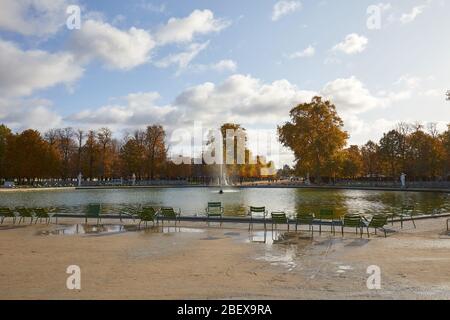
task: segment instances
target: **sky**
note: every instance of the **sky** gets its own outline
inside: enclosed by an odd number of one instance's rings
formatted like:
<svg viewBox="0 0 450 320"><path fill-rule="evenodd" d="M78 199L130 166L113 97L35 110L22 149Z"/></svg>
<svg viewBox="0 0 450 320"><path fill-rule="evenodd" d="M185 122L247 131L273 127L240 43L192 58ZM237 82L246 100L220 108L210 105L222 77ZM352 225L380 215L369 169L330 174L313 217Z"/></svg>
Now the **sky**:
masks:
<svg viewBox="0 0 450 320"><path fill-rule="evenodd" d="M276 145L276 127L289 120L289 110L300 103L307 102L316 94L333 101L350 135L349 144L364 144L368 139L379 140L383 132L392 129L399 122L437 123L442 131L450 120L450 103L445 101L445 91L450 88L450 20L448 16L450 0L402 0L379 2L360 0L252 0L238 1L192 0L188 1L48 0L0 0L0 121L16 131L33 128L43 131L53 128L70 126L87 130L108 126L119 136L150 124L163 124L169 136L176 130L193 128L195 123L207 129L216 127L225 122L235 122L244 126L252 137L268 135L272 145ZM278 164L292 163L293 157L289 150L277 149ZM72 6L80 8L80 28L73 28L77 15ZM250 147L258 149L263 142L250 138Z"/></svg>

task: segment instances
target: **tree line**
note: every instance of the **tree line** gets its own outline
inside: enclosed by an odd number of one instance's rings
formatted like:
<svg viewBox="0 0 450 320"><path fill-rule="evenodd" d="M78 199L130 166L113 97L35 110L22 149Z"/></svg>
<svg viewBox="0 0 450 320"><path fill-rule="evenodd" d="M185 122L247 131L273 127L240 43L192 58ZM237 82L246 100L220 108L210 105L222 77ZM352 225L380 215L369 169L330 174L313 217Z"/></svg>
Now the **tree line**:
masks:
<svg viewBox="0 0 450 320"><path fill-rule="evenodd" d="M176 164L168 158L168 147L166 143L166 133L162 125L149 125L143 130L137 130L130 134L126 134L120 139L114 138L112 131L107 128L85 131L79 129L67 128L50 129L42 134L38 130L29 129L14 134L6 125L0 125L0 177L1 181L14 180L20 184L31 184L37 180L50 179L75 180L80 172L85 180L106 180L122 178L130 180L133 176L137 180L176 179L183 179L195 177L202 177L204 182L218 177L220 169L217 165L193 164L193 159L189 158L187 163ZM235 181L247 178L257 178L261 176L262 168L273 166L273 163L265 164L260 156L255 163L250 163L251 152L246 147L245 152L246 159L244 164L224 165L225 174ZM237 124L225 124L220 128L226 145L225 134L226 129L246 129ZM237 144L236 138L233 143Z"/></svg>
<svg viewBox="0 0 450 320"><path fill-rule="evenodd" d="M400 123L393 129L383 134L382 138L378 142L369 141L362 146L352 145L347 147L348 133L343 130L344 123L337 113L336 108L330 101L324 100L320 97L314 97L311 102L298 105L289 112L291 120L278 127L280 142L294 151L295 161L294 174L302 176L311 175L311 179L317 181L341 179L358 179L362 178L398 180L399 176L403 173L407 175L409 180L421 181L426 180L445 180L450 178L450 124L445 132L441 133L437 130L436 124L430 123L426 127L420 123Z"/></svg>

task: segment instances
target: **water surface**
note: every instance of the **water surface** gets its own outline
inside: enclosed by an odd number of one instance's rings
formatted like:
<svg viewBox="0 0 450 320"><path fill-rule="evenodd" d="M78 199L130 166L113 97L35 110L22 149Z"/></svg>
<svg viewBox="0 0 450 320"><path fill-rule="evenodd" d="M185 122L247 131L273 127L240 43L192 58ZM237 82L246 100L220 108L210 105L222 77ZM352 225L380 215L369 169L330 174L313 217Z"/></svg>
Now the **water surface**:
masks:
<svg viewBox="0 0 450 320"><path fill-rule="evenodd" d="M362 213L367 214L400 212L403 206L414 206L417 214L430 214L434 212L450 212L450 195L445 193L415 192L385 191L355 190L332 190L285 188L255 188L229 189L223 194L219 194L217 188L156 188L134 189L56 190L37 190L22 192L0 192L0 206L51 207L57 208L57 212L66 213L83 213L88 203L103 203L103 213L117 213L129 207L144 205L159 207L164 206L170 206L182 209L182 215L203 215L208 201L221 201L227 216L241 216L246 214L249 206L266 206L268 211L284 211L291 215L301 211L318 213L321 208L332 208L339 216L348 213Z"/></svg>

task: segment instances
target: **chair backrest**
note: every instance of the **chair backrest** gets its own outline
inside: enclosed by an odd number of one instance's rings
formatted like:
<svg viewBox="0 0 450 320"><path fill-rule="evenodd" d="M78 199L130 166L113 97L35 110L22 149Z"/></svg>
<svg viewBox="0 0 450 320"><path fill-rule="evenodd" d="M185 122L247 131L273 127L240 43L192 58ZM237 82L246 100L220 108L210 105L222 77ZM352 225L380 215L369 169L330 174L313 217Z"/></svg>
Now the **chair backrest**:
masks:
<svg viewBox="0 0 450 320"><path fill-rule="evenodd" d="M334 214L334 210L330 209L320 209L319 214L319 218L321 219L330 220L334 219L335 215Z"/></svg>
<svg viewBox="0 0 450 320"><path fill-rule="evenodd" d="M379 215L374 215L369 223L369 227L376 228L381 228L385 226L388 222L388 215L382 214L377 214Z"/></svg>
<svg viewBox="0 0 450 320"><path fill-rule="evenodd" d="M344 226L351 227L360 227L362 219L360 215L352 214L346 214L344 217L343 224Z"/></svg>
<svg viewBox="0 0 450 320"><path fill-rule="evenodd" d="M266 212L266 208L264 207L256 207L250 206L250 210L249 213L251 216L256 215L262 215L264 216Z"/></svg>
<svg viewBox="0 0 450 320"><path fill-rule="evenodd" d="M31 212L28 208L22 207L18 207L17 209L16 207L16 211L20 214L19 215L23 217L27 217L31 216Z"/></svg>
<svg viewBox="0 0 450 320"><path fill-rule="evenodd" d="M272 222L275 223L287 223L288 220L286 214L283 212L272 212L271 214Z"/></svg>
<svg viewBox="0 0 450 320"><path fill-rule="evenodd" d="M314 220L314 214L310 213L298 213L296 217L298 223L309 224L311 224Z"/></svg>
<svg viewBox="0 0 450 320"><path fill-rule="evenodd" d="M208 202L207 212L210 213L220 213L222 209L222 205L221 202Z"/></svg>
<svg viewBox="0 0 450 320"><path fill-rule="evenodd" d="M87 215L92 216L99 216L101 212L101 205L99 204L88 204L87 211Z"/></svg>
<svg viewBox="0 0 450 320"><path fill-rule="evenodd" d="M0 216L13 216L13 213L9 207L0 207Z"/></svg>
<svg viewBox="0 0 450 320"><path fill-rule="evenodd" d="M33 210L35 214L39 217L47 217L48 215L47 210L43 208L34 208Z"/></svg>
<svg viewBox="0 0 450 320"><path fill-rule="evenodd" d="M176 216L176 214L173 208L171 207L163 207L162 209L161 207L161 212L164 217L168 217L175 218Z"/></svg>
<svg viewBox="0 0 450 320"><path fill-rule="evenodd" d="M152 207L143 207L138 213L139 218L142 220L148 221L152 221L155 219L156 215L156 210Z"/></svg>
<svg viewBox="0 0 450 320"><path fill-rule="evenodd" d="M410 206L403 206L401 210L402 210L402 213L410 213L414 212L415 209L414 206L408 205Z"/></svg>

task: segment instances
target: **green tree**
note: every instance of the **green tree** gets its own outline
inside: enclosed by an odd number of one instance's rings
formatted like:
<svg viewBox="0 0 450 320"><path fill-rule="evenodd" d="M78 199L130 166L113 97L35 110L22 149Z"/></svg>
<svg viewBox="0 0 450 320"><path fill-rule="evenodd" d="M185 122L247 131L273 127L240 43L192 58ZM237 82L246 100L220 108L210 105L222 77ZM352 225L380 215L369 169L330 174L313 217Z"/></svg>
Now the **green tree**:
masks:
<svg viewBox="0 0 450 320"><path fill-rule="evenodd" d="M278 131L280 142L285 146L290 148L294 152L297 170L302 174L311 173L315 180L320 181L326 165L333 161L339 151L344 147L349 136L343 129L343 122L336 112L336 107L329 101L323 101L321 97L315 96L310 103L303 103L293 108L290 112L290 116L291 120L283 125L278 127Z"/></svg>

